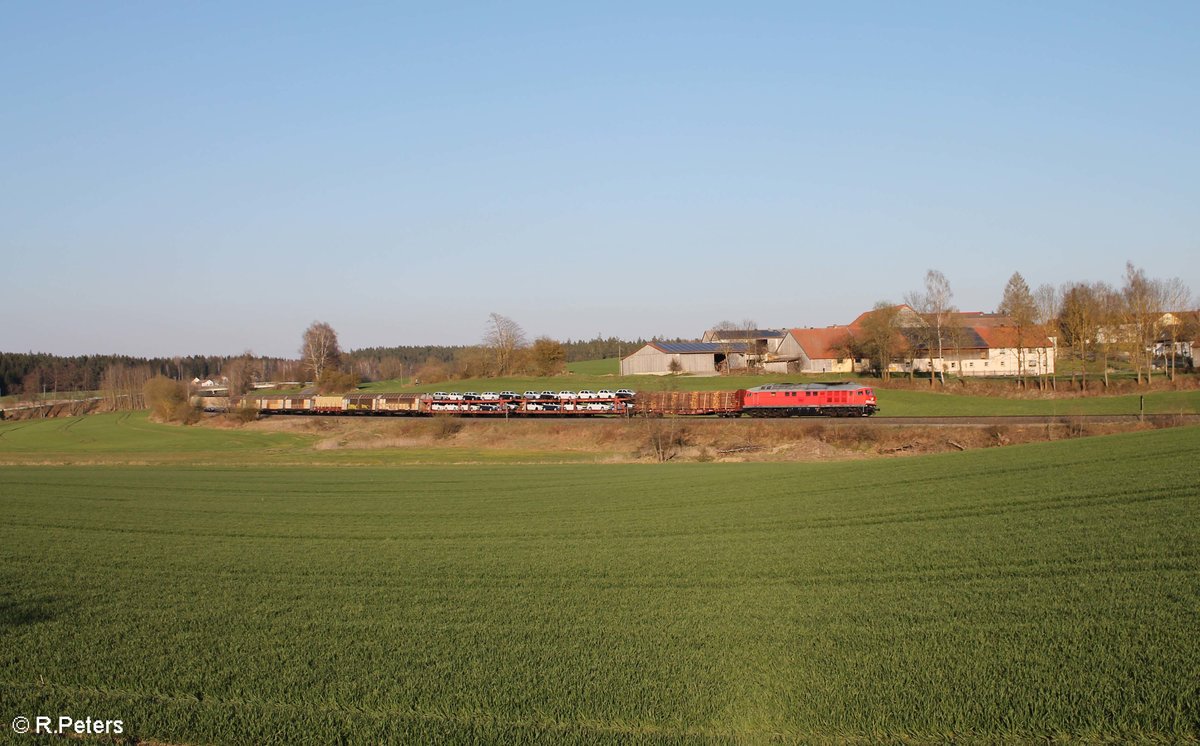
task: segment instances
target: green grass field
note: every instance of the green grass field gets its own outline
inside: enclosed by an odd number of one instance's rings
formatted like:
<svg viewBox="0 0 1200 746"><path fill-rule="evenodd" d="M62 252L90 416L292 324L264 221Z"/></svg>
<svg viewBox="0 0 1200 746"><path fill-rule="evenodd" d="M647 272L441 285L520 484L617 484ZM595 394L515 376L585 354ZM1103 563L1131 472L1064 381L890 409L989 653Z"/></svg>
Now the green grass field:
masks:
<svg viewBox="0 0 1200 746"><path fill-rule="evenodd" d="M876 389L883 416L992 416L1015 415L1093 415L1139 414L1142 395L1135 394L1055 399L1012 399L988 396L974 396L923 391ZM1200 391L1147 392L1144 396L1145 412L1149 414L1200 414Z"/></svg>
<svg viewBox="0 0 1200 746"><path fill-rule="evenodd" d="M153 424L145 411L9 422L0 421L0 465L185 465L216 466L273 465L373 465L595 462L609 455L602 452L459 447L455 444L377 448L353 447L325 450L316 447L322 436L317 434L293 434ZM435 425L431 419L416 422Z"/></svg>
<svg viewBox="0 0 1200 746"><path fill-rule="evenodd" d="M114 460L153 463L258 463L285 456L292 456L311 447L313 439L293 435L175 426L151 423L146 411L76 417L15 421L0 421L0 462L96 463Z"/></svg>
<svg viewBox="0 0 1200 746"><path fill-rule="evenodd" d="M4 467L0 481L0 716L70 713L125 720L129 736L166 743L653 742L878 741L1194 741L1200 734L1200 493L1194 469L1200 429L1184 428L930 457L838 464L679 464L368 468L272 467Z"/></svg>
<svg viewBox="0 0 1200 746"><path fill-rule="evenodd" d="M567 365L567 369L571 374L578 375L601 376L617 376L619 373L620 361L616 358L608 358L606 359L574 362Z"/></svg>
<svg viewBox="0 0 1200 746"><path fill-rule="evenodd" d="M145 412L0 422L0 465L61 464L90 465L190 465L221 466L252 465L377 465L511 463L588 463L628 457L636 443L613 440L609 449L546 449L554 443L508 447L452 441L426 444L409 443L399 447L372 447L370 443L351 442L330 449L321 448L321 441L337 433L287 433L163 425L149 422ZM1102 397L1058 401L1002 399L895 390L880 392L884 416L1011 414L1135 414L1138 410L1138 396ZM1161 392L1146 395L1147 413L1200 413L1200 392ZM372 420L378 424L390 423L398 426L414 422L409 420ZM415 420L415 424L437 425L433 420ZM291 420L295 423L319 424L317 420ZM586 423L569 423L584 428Z"/></svg>

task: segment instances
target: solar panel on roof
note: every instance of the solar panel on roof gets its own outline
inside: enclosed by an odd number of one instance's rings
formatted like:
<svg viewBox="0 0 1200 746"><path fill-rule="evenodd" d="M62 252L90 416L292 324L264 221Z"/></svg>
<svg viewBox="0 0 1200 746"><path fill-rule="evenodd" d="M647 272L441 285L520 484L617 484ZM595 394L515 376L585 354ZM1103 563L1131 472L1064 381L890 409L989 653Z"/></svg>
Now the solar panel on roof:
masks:
<svg viewBox="0 0 1200 746"><path fill-rule="evenodd" d="M747 350L747 346L742 343L708 343L696 342L694 343L654 343L655 347L664 352L671 353L722 353L731 351L736 352L743 352Z"/></svg>

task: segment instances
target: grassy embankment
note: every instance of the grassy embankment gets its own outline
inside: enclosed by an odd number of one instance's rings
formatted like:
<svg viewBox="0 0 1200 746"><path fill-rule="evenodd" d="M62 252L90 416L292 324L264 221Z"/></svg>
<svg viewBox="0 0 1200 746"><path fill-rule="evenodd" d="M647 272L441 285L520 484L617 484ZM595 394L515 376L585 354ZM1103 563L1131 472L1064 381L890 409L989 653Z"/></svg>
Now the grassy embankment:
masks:
<svg viewBox="0 0 1200 746"><path fill-rule="evenodd" d="M0 407L16 407L50 401L75 401L96 398L102 394L98 391L71 391L63 392L49 391L44 393L36 393L31 396L25 395L10 395L0 396Z"/></svg>
<svg viewBox="0 0 1200 746"><path fill-rule="evenodd" d="M418 467L390 469L127 467L5 467L0 473L0 700L13 713L80 713L124 719L129 736L166 743L609 742L750 741L1194 741L1199 735L1200 489L1188 469L1200 447L1200 428L1187 428L868 464ZM198 439L228 434L176 429ZM138 448L168 448L153 437Z"/></svg>

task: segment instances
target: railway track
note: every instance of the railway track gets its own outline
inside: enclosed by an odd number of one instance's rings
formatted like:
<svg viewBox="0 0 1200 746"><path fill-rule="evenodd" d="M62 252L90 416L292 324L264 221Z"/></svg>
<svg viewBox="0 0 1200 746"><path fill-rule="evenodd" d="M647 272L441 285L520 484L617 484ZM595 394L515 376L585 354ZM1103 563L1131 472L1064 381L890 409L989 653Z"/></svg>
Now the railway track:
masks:
<svg viewBox="0 0 1200 746"><path fill-rule="evenodd" d="M892 417L876 415L871 417L832 417L748 418L727 419L713 418L688 418L688 421L705 422L738 422L770 423L801 422L818 423L828 427L853 426L894 427L985 427L1002 425L1032 426L1095 424L1130 424L1142 421L1161 426L1195 425L1200 423L1200 414L1147 414L1143 417L1136 414L1113 414L1109 415L1042 415L976 416Z"/></svg>
<svg viewBox="0 0 1200 746"><path fill-rule="evenodd" d="M1200 424L1200 414L1102 414L1098 415L1039 415L973 416L911 417L886 417L876 416L868 419L875 425L910 426L980 426L1003 425L1052 425L1056 424L1069 425L1083 423L1108 424L1145 422L1158 425ZM862 419L852 420L861 424Z"/></svg>
<svg viewBox="0 0 1200 746"><path fill-rule="evenodd" d="M761 424L780 423L817 423L829 427L870 426L875 427L983 427L1002 425L1027 426L1098 424L1131 424L1141 421L1160 426L1200 425L1200 414L1102 414L1096 415L938 416L934 417L889 417L876 415L871 417L755 417L727 418L712 416L688 416L679 418L689 423L717 426L737 422ZM505 418L494 416L472 416L467 414L460 417L465 421L551 422L558 426L569 424L584 426L594 422L641 421L638 417L546 415ZM362 420L364 415L290 415L279 413L263 414L270 417L317 417L339 420Z"/></svg>

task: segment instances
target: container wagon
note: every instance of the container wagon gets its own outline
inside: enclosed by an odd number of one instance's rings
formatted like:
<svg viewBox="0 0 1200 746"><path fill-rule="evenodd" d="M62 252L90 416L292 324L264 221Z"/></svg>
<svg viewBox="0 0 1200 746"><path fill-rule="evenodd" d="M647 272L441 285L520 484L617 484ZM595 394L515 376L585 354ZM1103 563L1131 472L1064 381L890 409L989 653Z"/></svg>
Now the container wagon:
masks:
<svg viewBox="0 0 1200 746"><path fill-rule="evenodd" d="M342 395L318 395L313 398L313 406L312 411L322 414L340 414L346 411L346 397Z"/></svg>
<svg viewBox="0 0 1200 746"><path fill-rule="evenodd" d="M377 395L374 401L374 412L405 416L417 415L428 411L429 398L414 394L406 394L386 393Z"/></svg>

